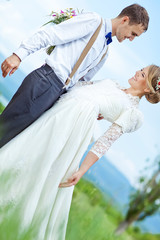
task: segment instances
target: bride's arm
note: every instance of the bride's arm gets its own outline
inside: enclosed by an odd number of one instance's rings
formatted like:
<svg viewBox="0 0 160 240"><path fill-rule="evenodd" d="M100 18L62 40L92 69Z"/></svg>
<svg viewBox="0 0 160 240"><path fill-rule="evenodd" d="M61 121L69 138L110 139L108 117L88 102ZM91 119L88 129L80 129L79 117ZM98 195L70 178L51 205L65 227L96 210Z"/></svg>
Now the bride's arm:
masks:
<svg viewBox="0 0 160 240"><path fill-rule="evenodd" d="M59 187L69 187L76 184L80 179L88 170L98 159L102 157L105 153L118 138L123 134L122 129L120 126L114 123L113 123L111 127L104 133L104 135L99 138L95 143L91 149L86 156L80 167L78 171L71 176L66 182L60 184Z"/></svg>
<svg viewBox="0 0 160 240"><path fill-rule="evenodd" d="M100 137L98 139L92 147L90 151L91 151L99 157L97 158L100 158L104 155L106 151L108 151L112 144L123 134L122 127L115 123L113 123L105 133Z"/></svg>

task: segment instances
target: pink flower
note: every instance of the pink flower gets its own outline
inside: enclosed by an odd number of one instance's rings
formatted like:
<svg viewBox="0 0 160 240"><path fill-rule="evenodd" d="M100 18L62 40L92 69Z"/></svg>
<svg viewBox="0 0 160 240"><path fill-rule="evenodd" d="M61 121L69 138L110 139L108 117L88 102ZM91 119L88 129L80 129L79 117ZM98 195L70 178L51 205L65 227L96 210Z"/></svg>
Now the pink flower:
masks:
<svg viewBox="0 0 160 240"><path fill-rule="evenodd" d="M72 16L76 16L76 13L74 9L72 12Z"/></svg>
<svg viewBox="0 0 160 240"><path fill-rule="evenodd" d="M60 13L63 14L64 12L63 13L62 9Z"/></svg>
<svg viewBox="0 0 160 240"><path fill-rule="evenodd" d="M54 16L56 16L56 14L51 15Z"/></svg>

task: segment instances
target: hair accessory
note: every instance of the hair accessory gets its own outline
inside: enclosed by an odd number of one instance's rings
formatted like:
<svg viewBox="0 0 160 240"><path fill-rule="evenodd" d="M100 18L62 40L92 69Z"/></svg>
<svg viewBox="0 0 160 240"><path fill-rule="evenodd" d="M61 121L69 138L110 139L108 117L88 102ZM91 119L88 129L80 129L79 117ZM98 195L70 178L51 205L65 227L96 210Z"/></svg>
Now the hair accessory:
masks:
<svg viewBox="0 0 160 240"><path fill-rule="evenodd" d="M160 89L160 77L158 77L157 82L155 89L158 90Z"/></svg>

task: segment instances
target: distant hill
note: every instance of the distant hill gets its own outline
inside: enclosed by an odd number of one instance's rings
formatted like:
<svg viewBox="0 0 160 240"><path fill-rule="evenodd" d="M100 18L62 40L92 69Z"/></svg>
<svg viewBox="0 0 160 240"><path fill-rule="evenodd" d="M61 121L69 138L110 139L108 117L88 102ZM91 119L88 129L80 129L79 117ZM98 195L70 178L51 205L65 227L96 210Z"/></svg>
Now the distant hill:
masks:
<svg viewBox="0 0 160 240"><path fill-rule="evenodd" d="M85 174L85 178L93 183L105 194L109 195L112 200L118 205L119 209L123 210L123 212L124 212L126 208L126 204L127 204L129 200L129 196L130 192L134 190L134 189L130 184L126 177L113 165L108 161L106 157L101 157L103 158L98 161L100 162L95 163L89 171Z"/></svg>
<svg viewBox="0 0 160 240"><path fill-rule="evenodd" d="M156 240L160 239L160 235L154 235L151 233L141 233L138 228L131 226L122 235L118 237L114 235L114 231L118 226L122 218L122 217L115 205L112 205L109 199L105 199L104 197L98 189L99 188L95 188L94 184L88 182L88 181L82 179L76 186L74 190L67 228L66 240L83 240L81 239L90 240Z"/></svg>
<svg viewBox="0 0 160 240"><path fill-rule="evenodd" d="M99 189L100 189L103 194L110 197L112 201L119 209L123 214L125 214L129 200L129 196L131 192L135 190L131 185L127 178L105 157L102 157L101 159L94 164L84 176L84 178L92 183ZM141 222L138 222L138 224L144 232L150 232L155 234L160 233L160 217L157 213L153 216L147 217L146 219ZM82 162L85 156L86 156L87 152L83 155ZM89 150L91 146L90 146L88 150Z"/></svg>

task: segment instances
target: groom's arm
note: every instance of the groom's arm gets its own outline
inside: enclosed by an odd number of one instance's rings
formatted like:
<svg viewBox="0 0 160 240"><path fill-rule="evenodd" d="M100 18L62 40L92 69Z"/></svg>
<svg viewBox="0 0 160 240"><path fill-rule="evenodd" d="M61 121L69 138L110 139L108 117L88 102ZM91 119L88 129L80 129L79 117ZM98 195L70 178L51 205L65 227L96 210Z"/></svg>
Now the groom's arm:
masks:
<svg viewBox="0 0 160 240"><path fill-rule="evenodd" d="M101 61L86 74L85 75L83 78L84 81L90 81L100 69L101 69L105 62L108 56L108 53L103 59L102 61Z"/></svg>
<svg viewBox="0 0 160 240"><path fill-rule="evenodd" d="M63 22L59 24L48 24L41 28L30 37L22 42L20 46L14 53L19 57L21 61L27 57L29 55L43 48L50 46L54 45L53 46L65 44L79 39L84 37L89 34L92 34L98 26L101 20L100 16L98 14L94 13L84 13L86 14L81 14ZM19 66L19 62L20 63L15 56L11 55L10 57L5 60L8 60L3 62L1 67L2 71L2 73L4 77L10 72L10 76ZM5 67L3 66L4 64L5 62Z"/></svg>

